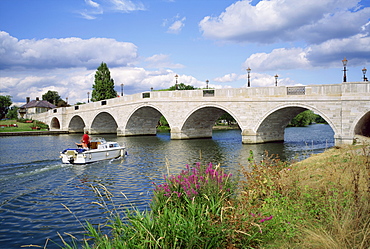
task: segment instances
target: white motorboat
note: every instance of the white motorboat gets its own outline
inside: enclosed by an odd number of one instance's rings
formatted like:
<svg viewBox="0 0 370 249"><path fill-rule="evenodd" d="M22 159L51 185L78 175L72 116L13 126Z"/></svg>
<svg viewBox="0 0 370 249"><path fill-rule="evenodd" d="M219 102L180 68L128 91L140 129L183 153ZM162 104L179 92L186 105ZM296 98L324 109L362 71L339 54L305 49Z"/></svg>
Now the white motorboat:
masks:
<svg viewBox="0 0 370 249"><path fill-rule="evenodd" d="M117 158L122 157L126 155L125 147L120 146L117 142L108 142L103 138L93 138L90 142L90 148L70 148L63 150L60 154L63 163L68 164L85 164L92 163L98 161Z"/></svg>

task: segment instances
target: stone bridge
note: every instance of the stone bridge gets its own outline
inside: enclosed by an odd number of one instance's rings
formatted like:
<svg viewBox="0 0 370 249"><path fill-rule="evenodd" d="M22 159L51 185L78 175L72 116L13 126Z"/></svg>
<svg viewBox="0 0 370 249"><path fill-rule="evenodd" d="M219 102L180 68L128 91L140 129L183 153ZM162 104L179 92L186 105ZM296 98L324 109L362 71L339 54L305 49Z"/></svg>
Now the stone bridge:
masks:
<svg viewBox="0 0 370 249"><path fill-rule="evenodd" d="M336 145L353 143L354 137L358 135L370 137L370 82L349 82L339 84L323 85L263 87L216 89L212 89L177 91L155 91L136 94L79 105L52 109L47 112L33 115L33 119L42 121L48 124L52 130L68 131L73 134L87 130L91 134L115 133L119 136L156 135L156 127L161 116L165 117L171 128L171 139L186 139L212 137L212 128L218 118L225 113L229 113L237 122L241 130L242 142L247 144L252 143L262 143L284 140L284 131L291 119L301 112L307 110L311 110L326 120L333 130Z"/></svg>

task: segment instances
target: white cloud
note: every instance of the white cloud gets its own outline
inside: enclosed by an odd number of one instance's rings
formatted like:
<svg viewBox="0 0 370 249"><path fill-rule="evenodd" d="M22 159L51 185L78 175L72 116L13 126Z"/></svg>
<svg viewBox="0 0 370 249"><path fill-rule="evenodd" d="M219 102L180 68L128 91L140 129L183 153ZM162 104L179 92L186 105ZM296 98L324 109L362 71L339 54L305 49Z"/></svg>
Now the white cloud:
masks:
<svg viewBox="0 0 370 249"><path fill-rule="evenodd" d="M94 77L96 69L77 68L69 69L59 68L61 69L47 69L37 70L29 69L20 71L4 70L1 71L0 82L2 82L0 89L1 95L11 95L14 103L24 104L26 97L33 99L40 97L49 90L57 91L63 100L68 96L68 103L73 104L79 102L86 102L87 96L87 92L91 93L94 82ZM132 94L144 91L149 91L153 86L153 89L165 89L175 84L175 77L176 73L171 70L167 69L156 70L152 71L137 67L117 67L110 68L111 76L114 79L116 92L120 93L121 89L120 85L124 83L124 91L125 95ZM204 87L205 83L198 80L192 76L186 75L179 75L179 82L197 87Z"/></svg>
<svg viewBox="0 0 370 249"><path fill-rule="evenodd" d="M184 66L180 64L176 64L171 62L169 55L161 54L158 54L154 55L145 59L145 60L148 64L147 67L152 68L183 68Z"/></svg>
<svg viewBox="0 0 370 249"><path fill-rule="evenodd" d="M305 48L280 48L272 50L271 53L256 53L251 55L243 64L243 68L249 67L254 71L260 72L264 71L279 70L302 69L310 69L316 67L338 66L338 63L345 57L350 60L351 66L359 66L364 65L370 62L370 37L359 34L345 39L334 39L315 45Z"/></svg>
<svg viewBox="0 0 370 249"><path fill-rule="evenodd" d="M141 10L145 10L145 9L144 5L140 2L137 1L135 4L133 1L127 0L108 0L113 6L113 10L116 11L128 13L129 12Z"/></svg>
<svg viewBox="0 0 370 249"><path fill-rule="evenodd" d="M176 16L169 20L167 19L164 20L162 26L166 26L165 27L169 25L167 32L167 33L178 34L180 33L182 29L185 25L186 17L180 18L179 14L178 16L177 14ZM168 24L171 23L171 25Z"/></svg>
<svg viewBox="0 0 370 249"><path fill-rule="evenodd" d="M232 74L227 74L221 77L218 77L214 79L213 80L217 82L231 82L235 81L239 79L239 75L238 75L234 73L230 73Z"/></svg>
<svg viewBox="0 0 370 249"><path fill-rule="evenodd" d="M244 62L243 67L244 68L250 67L252 70L261 71L268 71L278 69L282 70L286 70L298 68L306 68L310 67L310 64L306 57L307 51L301 48L292 48L288 49L284 48L280 48L278 49L274 49L270 54L264 53L257 53L253 54Z"/></svg>
<svg viewBox="0 0 370 249"><path fill-rule="evenodd" d="M86 4L87 4L92 7L97 8L101 7L100 6L99 4L91 0L85 0Z"/></svg>
<svg viewBox="0 0 370 249"><path fill-rule="evenodd" d="M137 48L134 44L126 42L119 42L113 39L101 38L93 38L85 40L80 38L48 39L38 40L19 40L11 36L7 32L0 31L0 69L17 67L28 68L61 68L78 67L97 68L101 62L107 63L110 67L131 65L135 63L137 59Z"/></svg>
<svg viewBox="0 0 370 249"><path fill-rule="evenodd" d="M87 4L88 9L84 9L78 13L85 19L91 20L92 19L96 19L96 16L105 13L114 12L129 13L135 11L141 11L146 10L145 6L140 2L139 1L123 0L94 0L96 1L89 0L85 0L86 6Z"/></svg>
<svg viewBox="0 0 370 249"><path fill-rule="evenodd" d="M180 20L175 21L168 29L169 34L170 33L177 34L180 32L181 32L182 28L185 26L184 22L186 19L185 17Z"/></svg>
<svg viewBox="0 0 370 249"><path fill-rule="evenodd" d="M320 0L263 0L253 7L250 0L242 0L230 5L226 10L217 17L206 16L199 24L200 28L206 38L228 41L241 42L273 43L280 41L293 41L302 40L312 43L322 42L328 39L334 39L354 35L360 32L362 26L368 22L368 18L370 14L370 8L361 8L358 4L360 0L328 0L324 1Z"/></svg>

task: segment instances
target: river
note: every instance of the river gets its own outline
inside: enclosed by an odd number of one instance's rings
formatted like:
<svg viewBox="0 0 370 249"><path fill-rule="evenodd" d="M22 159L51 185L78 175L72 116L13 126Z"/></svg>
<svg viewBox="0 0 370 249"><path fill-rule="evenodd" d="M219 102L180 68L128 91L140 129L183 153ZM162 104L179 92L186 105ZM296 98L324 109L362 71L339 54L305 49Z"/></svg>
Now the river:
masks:
<svg viewBox="0 0 370 249"><path fill-rule="evenodd" d="M82 225L87 220L94 224L100 224L106 221L106 210L95 203L100 201L99 195L91 186L98 188L102 193L105 186L114 196L109 204L111 208L123 209L135 206L143 210L149 207L154 182L161 183L168 169L172 175L184 169L186 164L190 165L197 162L220 164L233 174L246 164L251 149L258 160L266 152L279 155L281 159L288 160L295 158L300 160L314 153L319 153L334 145L334 134L329 125L316 124L306 127L293 127L285 129L285 142L254 145L242 145L240 130L214 130L212 139L171 140L168 132L159 132L156 136L118 137L114 135L103 135L107 141L116 141L127 146L128 156L118 159L77 166L63 165L59 158L59 152L65 148L72 147L75 142L80 140L81 134L50 136L34 136L0 137L0 248L17 248L27 245L36 245L49 248L59 248L62 244L59 233L66 241L70 241L69 233L80 239L84 233Z"/></svg>

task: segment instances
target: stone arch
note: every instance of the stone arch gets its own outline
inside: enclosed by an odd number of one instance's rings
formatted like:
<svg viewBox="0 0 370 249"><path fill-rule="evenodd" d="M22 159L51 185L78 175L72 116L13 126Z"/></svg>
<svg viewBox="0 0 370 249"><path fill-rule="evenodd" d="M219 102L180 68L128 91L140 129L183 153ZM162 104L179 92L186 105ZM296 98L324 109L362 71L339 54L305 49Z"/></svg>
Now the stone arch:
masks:
<svg viewBox="0 0 370 249"><path fill-rule="evenodd" d="M101 112L95 116L92 122L91 126L89 130L90 134L96 134L113 133L117 133L117 128L118 126L116 121L112 115L110 113L106 112Z"/></svg>
<svg viewBox="0 0 370 249"><path fill-rule="evenodd" d="M53 129L60 129L60 123L58 118L54 117L53 117L50 123L50 128Z"/></svg>
<svg viewBox="0 0 370 249"><path fill-rule="evenodd" d="M79 133L84 132L84 130L85 126L86 126L84 121L83 120L79 115L74 115L76 116L73 116L69 123L68 131L71 133Z"/></svg>
<svg viewBox="0 0 370 249"><path fill-rule="evenodd" d="M200 138L207 138L212 137L212 128L219 117L225 113L229 113L239 124L238 120L233 113L223 107L215 105L206 105L195 108L197 109L191 111L187 117L185 118L183 123L181 127L181 139Z"/></svg>
<svg viewBox="0 0 370 249"><path fill-rule="evenodd" d="M163 115L161 111L156 108L152 106L140 106L134 110L130 115L124 129L124 136L151 135L156 135L157 127L159 120Z"/></svg>
<svg viewBox="0 0 370 249"><path fill-rule="evenodd" d="M351 127L350 134L363 136L368 137L370 137L370 111L367 112L359 116L355 121L353 127Z"/></svg>
<svg viewBox="0 0 370 249"><path fill-rule="evenodd" d="M289 123L295 116L304 111L310 110L319 115L330 125L333 130L335 134L337 134L337 130L335 126L331 120L323 113L315 107L303 104L295 103L290 103L289 105L285 104L274 108L265 114L257 123L255 127L256 134L258 143L280 141L284 141L284 137L285 129Z"/></svg>

